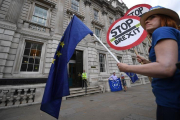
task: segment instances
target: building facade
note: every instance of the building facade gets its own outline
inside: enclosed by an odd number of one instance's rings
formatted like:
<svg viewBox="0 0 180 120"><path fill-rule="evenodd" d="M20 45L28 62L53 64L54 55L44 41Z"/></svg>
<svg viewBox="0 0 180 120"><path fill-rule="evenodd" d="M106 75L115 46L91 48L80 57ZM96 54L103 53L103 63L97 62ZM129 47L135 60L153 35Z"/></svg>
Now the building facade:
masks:
<svg viewBox="0 0 180 120"><path fill-rule="evenodd" d="M110 48L106 41L106 34L111 24L116 20L122 17L128 9L125 4L120 2L117 0L0 0L0 82L1 88L15 88L14 85L20 85L23 90L22 91L33 93L38 91L37 88L41 88L39 94L41 96L50 69L54 54L62 36L71 19L74 14L86 24L101 40L113 53L120 61L129 64L139 64L136 60L136 55L133 49L118 51ZM116 62L101 44L92 36L88 35L78 44L72 57L68 64L69 84L70 88L75 87L81 87L81 73L85 70L88 75L88 82L89 86L98 86L102 81L106 82L108 78L114 71L119 78L120 73L117 67ZM148 58L148 49L150 44L146 38L141 44L135 47L135 48L140 55ZM148 83L148 78L145 76L138 75L140 79L136 84L144 84ZM129 87L133 86L127 76L126 76ZM9 92L1 90L1 95L7 94ZM20 92L15 91L20 95L21 89ZM43 85L39 85L40 83L44 83Z"/></svg>

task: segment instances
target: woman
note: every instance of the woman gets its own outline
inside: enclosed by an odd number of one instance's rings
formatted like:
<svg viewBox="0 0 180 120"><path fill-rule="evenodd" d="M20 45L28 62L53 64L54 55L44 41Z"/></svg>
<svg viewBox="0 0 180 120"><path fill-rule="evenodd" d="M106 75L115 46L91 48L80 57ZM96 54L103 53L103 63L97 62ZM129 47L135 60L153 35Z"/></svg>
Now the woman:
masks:
<svg viewBox="0 0 180 120"><path fill-rule="evenodd" d="M148 33L152 38L152 46L150 50L149 57L150 61L147 60L139 56L137 56L137 60L144 63L144 65L129 65L122 63L118 63L117 65L121 72L131 72L153 77L152 84L153 92L156 98L157 108L157 120L180 120L180 76L179 72L180 72L176 67L176 63L180 60L180 31L178 30L179 20L180 22L179 17L177 13L169 9L164 8L159 6L155 7L153 7L146 13L142 16L140 21L141 25Z"/></svg>

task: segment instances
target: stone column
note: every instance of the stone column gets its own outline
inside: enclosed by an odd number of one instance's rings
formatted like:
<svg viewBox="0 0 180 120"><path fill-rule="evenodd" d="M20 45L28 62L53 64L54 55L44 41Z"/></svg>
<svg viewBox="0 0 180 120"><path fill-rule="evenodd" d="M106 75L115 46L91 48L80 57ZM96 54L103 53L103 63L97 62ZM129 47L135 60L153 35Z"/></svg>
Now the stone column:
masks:
<svg viewBox="0 0 180 120"><path fill-rule="evenodd" d="M105 27L104 25L103 32L105 35L102 39L102 42L106 44L107 43L106 40L106 34L108 30L108 22L109 18L107 16L108 13L106 7L108 6L103 6L102 14L103 16Z"/></svg>
<svg viewBox="0 0 180 120"><path fill-rule="evenodd" d="M85 25L90 29L91 29L91 25L90 12L91 0L84 0L85 8L85 14L86 12L85 17ZM88 42L92 41L91 38L91 36L89 35L87 35L86 38Z"/></svg>
<svg viewBox="0 0 180 120"><path fill-rule="evenodd" d="M16 30L16 26L13 24L8 23L0 21L0 52L1 50L0 55L0 78L3 78L3 74L6 73L11 73L12 71L12 69L9 70L7 66L6 65L8 59L11 59L11 57L16 57L14 56L10 56L9 54L12 43L13 37L15 32L14 31Z"/></svg>
<svg viewBox="0 0 180 120"><path fill-rule="evenodd" d="M65 0L58 0L57 7L57 13L56 17L55 26L58 26L56 27L55 28L55 34L59 34L62 35L63 33L63 25L64 21L63 23L64 17L64 12Z"/></svg>

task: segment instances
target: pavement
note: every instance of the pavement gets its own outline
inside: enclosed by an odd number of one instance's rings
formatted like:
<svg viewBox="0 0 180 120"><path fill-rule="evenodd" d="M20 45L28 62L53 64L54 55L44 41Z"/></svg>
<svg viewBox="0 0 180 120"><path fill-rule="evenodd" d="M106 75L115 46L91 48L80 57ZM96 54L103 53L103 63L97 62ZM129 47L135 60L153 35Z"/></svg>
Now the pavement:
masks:
<svg viewBox="0 0 180 120"><path fill-rule="evenodd" d="M110 92L95 94L90 95L81 97L73 98L66 100L62 101L60 113L59 118L58 120L155 120L156 116L156 107L155 98L152 92L152 89L150 84L145 84L147 85L141 85L128 88L127 92L122 91L114 92ZM12 108L5 109L1 109L0 112L0 120L56 120L56 119L45 113L41 111L40 110L40 104L35 104L37 105L32 105L28 106Z"/></svg>

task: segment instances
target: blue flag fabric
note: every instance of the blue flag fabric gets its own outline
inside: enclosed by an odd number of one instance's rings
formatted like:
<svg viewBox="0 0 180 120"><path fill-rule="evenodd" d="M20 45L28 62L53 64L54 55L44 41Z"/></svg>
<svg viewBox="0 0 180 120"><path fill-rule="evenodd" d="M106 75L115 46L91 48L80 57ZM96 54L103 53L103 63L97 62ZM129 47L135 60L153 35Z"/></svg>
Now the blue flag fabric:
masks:
<svg viewBox="0 0 180 120"><path fill-rule="evenodd" d="M118 79L114 80L109 80L109 84L111 91L112 92L121 91L122 89L121 81L119 77Z"/></svg>
<svg viewBox="0 0 180 120"><path fill-rule="evenodd" d="M70 94L69 90L68 79L67 68L67 64L72 56L77 45L85 36L89 34L93 35L93 32L80 20L74 15L71 21L66 29L62 38L58 46L53 59L49 74L45 89L40 109L45 112L58 119L59 115L62 98L64 96L66 96Z"/></svg>
<svg viewBox="0 0 180 120"><path fill-rule="evenodd" d="M133 83L139 79L135 73L131 73L127 72L126 73L130 78Z"/></svg>

